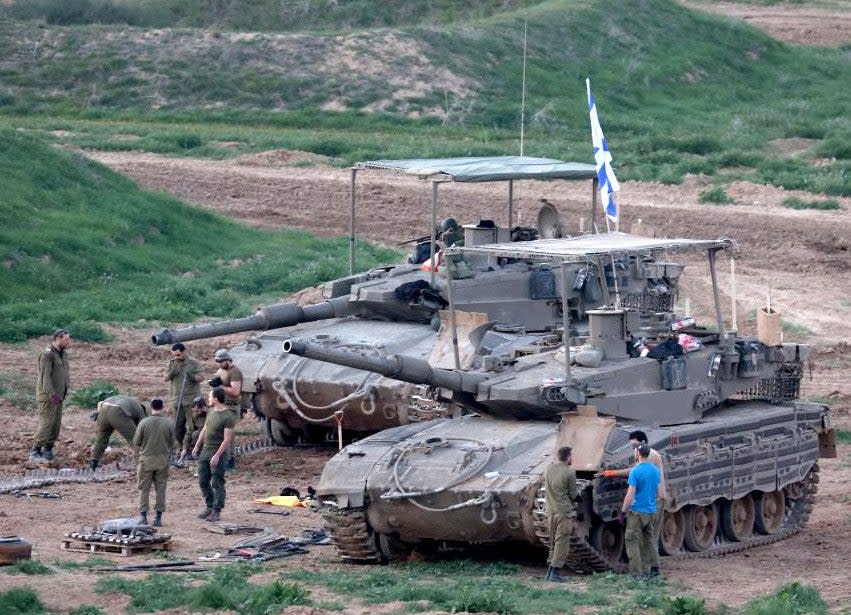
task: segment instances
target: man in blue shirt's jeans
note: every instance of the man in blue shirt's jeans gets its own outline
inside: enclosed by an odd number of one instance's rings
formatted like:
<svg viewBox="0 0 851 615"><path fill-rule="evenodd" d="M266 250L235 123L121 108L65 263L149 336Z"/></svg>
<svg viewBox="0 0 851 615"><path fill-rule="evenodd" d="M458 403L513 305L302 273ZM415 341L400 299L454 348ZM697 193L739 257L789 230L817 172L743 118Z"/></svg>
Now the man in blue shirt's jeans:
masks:
<svg viewBox="0 0 851 615"><path fill-rule="evenodd" d="M654 550L658 549L655 538L654 525L657 497L661 497L661 475L657 467L648 460L651 450L647 444L641 444L637 450L639 462L628 474L628 489L623 503L621 516L626 516L626 544L630 573L635 576L647 575L651 577L660 575L657 567L651 567L654 560L652 556Z"/></svg>

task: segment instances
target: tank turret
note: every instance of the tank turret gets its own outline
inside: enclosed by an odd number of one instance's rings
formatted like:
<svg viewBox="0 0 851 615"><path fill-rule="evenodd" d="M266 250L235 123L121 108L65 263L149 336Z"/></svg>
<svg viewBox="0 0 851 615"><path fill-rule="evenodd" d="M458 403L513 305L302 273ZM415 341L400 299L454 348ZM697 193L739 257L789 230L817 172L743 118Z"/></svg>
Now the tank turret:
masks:
<svg viewBox="0 0 851 615"><path fill-rule="evenodd" d="M836 456L830 412L825 405L798 400L802 368L810 353L809 346L739 336L724 330L714 267L717 250L730 246L730 241L647 239L615 233L604 236L473 247L480 257L556 257L564 268L572 257L615 264L610 270L616 279L631 268L616 265L649 248L707 250L717 320L708 328L669 312L661 320L634 308L616 304L586 311L587 321L576 328L567 313L562 329L568 343L537 345L513 340L500 344L500 333L488 325L468 336L475 348L474 357L458 367L438 368L419 358L397 353L374 358L356 348L336 348L333 340L292 338L283 343L283 351L431 387L434 395L469 409L468 415L393 428L350 444L328 462L316 489L335 544L344 560L378 561L396 558L414 545L429 546L522 541L543 547L548 541L547 512L542 490L543 475L559 446L571 446L580 492L568 566L579 572L623 569L624 528L616 519L627 487L624 478L602 478L599 469L628 467L634 456L627 434L640 428L663 459L668 497L662 515L659 547L662 554L718 555L779 540L801 530L810 514L818 481L818 457Z"/></svg>

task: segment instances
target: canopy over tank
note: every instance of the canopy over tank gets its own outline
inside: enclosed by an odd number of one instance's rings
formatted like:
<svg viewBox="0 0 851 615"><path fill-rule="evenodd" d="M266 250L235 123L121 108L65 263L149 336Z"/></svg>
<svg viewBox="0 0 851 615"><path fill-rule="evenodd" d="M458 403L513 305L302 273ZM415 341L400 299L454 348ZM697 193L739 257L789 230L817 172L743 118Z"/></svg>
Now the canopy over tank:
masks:
<svg viewBox="0 0 851 615"><path fill-rule="evenodd" d="M474 252L519 258L552 257L564 264L575 258L627 259L649 248L706 250L716 303L716 325L709 329L669 312L663 322L642 316L639 309L622 305L587 311L588 326L572 335L569 343L519 353L517 346L498 347L480 336L475 361L460 369L437 368L418 358L400 354L377 358L321 340L291 339L284 342L283 351L431 387L435 395L472 411L456 420L438 420L387 430L348 446L327 464L317 490L342 558L361 561L391 559L414 544L475 543L514 540L546 545L547 527L541 477L560 446L571 445L581 488L570 566L579 571L622 569L623 529L615 520L625 493L625 480L597 477L603 467L626 467L633 459L627 433L642 428L664 459L667 491L660 548L666 554L689 552L712 555L775 541L801 529L808 518L818 480L818 456L835 456L830 411L823 405L798 401L803 362L809 357L811 347L792 343L780 344L728 333L721 317L715 271L716 252L730 245L729 240L653 240L613 234L606 236L476 247Z"/></svg>

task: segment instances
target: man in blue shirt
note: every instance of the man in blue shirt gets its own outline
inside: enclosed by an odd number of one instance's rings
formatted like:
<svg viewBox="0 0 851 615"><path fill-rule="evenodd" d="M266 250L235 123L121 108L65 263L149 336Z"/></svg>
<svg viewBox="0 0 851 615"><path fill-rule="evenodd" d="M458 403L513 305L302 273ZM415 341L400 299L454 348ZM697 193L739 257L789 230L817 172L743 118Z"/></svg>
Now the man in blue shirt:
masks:
<svg viewBox="0 0 851 615"><path fill-rule="evenodd" d="M662 496L661 474L658 469L649 459L651 448L646 444L641 444L637 449L639 463L630 470L628 478L628 489L622 505L621 517L626 516L626 544L630 573L635 576L659 576L658 567L653 566L655 559L652 554L657 548L655 531L656 499Z"/></svg>

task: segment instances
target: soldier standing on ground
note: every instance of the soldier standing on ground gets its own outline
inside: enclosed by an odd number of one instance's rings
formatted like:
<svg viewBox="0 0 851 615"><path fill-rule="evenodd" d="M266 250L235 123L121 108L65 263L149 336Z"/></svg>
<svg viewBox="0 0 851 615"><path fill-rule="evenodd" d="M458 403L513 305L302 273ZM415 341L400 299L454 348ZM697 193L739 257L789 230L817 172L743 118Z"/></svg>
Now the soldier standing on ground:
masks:
<svg viewBox="0 0 851 615"><path fill-rule="evenodd" d="M629 471L627 492L623 502L619 518L626 521L626 533L625 537L630 573L634 576L654 577L659 576L658 559L658 546L655 535L656 501L662 494L661 474L656 466L648 460L651 449L647 444L641 444L636 448L640 462Z"/></svg>
<svg viewBox="0 0 851 615"><path fill-rule="evenodd" d="M151 415L140 421L133 438L133 443L139 450L137 469L137 486L139 493L140 524L148 525L149 496L152 483L155 489L155 518L152 526L162 527L162 516L166 508L166 491L170 458L175 437L173 421L163 414L164 404L161 399L152 399L150 403L151 407Z"/></svg>
<svg viewBox="0 0 851 615"><path fill-rule="evenodd" d="M547 469L544 477L546 505L549 522L549 545L548 568L546 581L563 582L567 580L562 574L562 567L566 564L570 549L570 539L573 527L574 503L578 495L576 473L571 467L572 461L572 448L567 446L557 449L557 459Z"/></svg>
<svg viewBox="0 0 851 615"><path fill-rule="evenodd" d="M167 363L164 381L170 383L170 394L175 420L175 433L178 446L182 444L187 430L192 420L190 403L192 399L200 395L200 382L204 380L203 367L200 361L189 355L184 344L179 342L172 345L171 350L172 357Z"/></svg>
<svg viewBox="0 0 851 615"><path fill-rule="evenodd" d="M233 363L232 357L226 349L219 349L215 354L215 362L219 365L214 377L209 382L211 387L221 387L225 395L225 404L233 415L235 425L241 418L241 398L243 379L243 374ZM227 463L227 469L235 468L234 448L236 440L232 440Z"/></svg>
<svg viewBox="0 0 851 615"><path fill-rule="evenodd" d="M225 468L229 454L229 449L233 436L235 421L232 413L225 404L225 393L222 387L216 387L210 392L208 400L210 408L203 428L193 450L193 455L199 457L198 468L199 486L205 501L206 509L197 517L212 522L219 521L221 512L224 506L226 494L225 479Z"/></svg>
<svg viewBox="0 0 851 615"><path fill-rule="evenodd" d="M191 421L187 420L187 428L180 457L181 463L188 457L192 457L191 452L205 423L208 407L206 400L202 396L198 396L193 399L191 412L187 414L187 418L191 417Z"/></svg>
<svg viewBox="0 0 851 615"><path fill-rule="evenodd" d="M62 405L68 393L70 385L70 376L69 361L65 351L71 344L71 336L67 329L57 329L53 332L51 343L40 353L38 361L38 374L36 386L36 400L38 404L38 429L29 458L33 462L51 461L54 457L54 446L59 436L62 417Z"/></svg>
<svg viewBox="0 0 851 615"><path fill-rule="evenodd" d="M90 466L93 471L100 465L100 461L109 443L110 438L116 429L132 448L137 425L147 416L145 408L136 397L121 394L109 397L98 403L97 412L93 415L97 425L97 437L92 452Z"/></svg>
<svg viewBox="0 0 851 615"><path fill-rule="evenodd" d="M656 512L654 522L654 543L658 546L667 495L662 455L656 450L651 447L648 459L659 470L660 476L660 494L656 501ZM629 442L634 448L634 460L637 464L640 460L636 449L642 444L648 444L648 437L644 431L638 430L629 433ZM630 468L613 470L607 469L598 474L604 477L625 477L629 475ZM658 570L659 564L658 549L651 554L650 568Z"/></svg>

